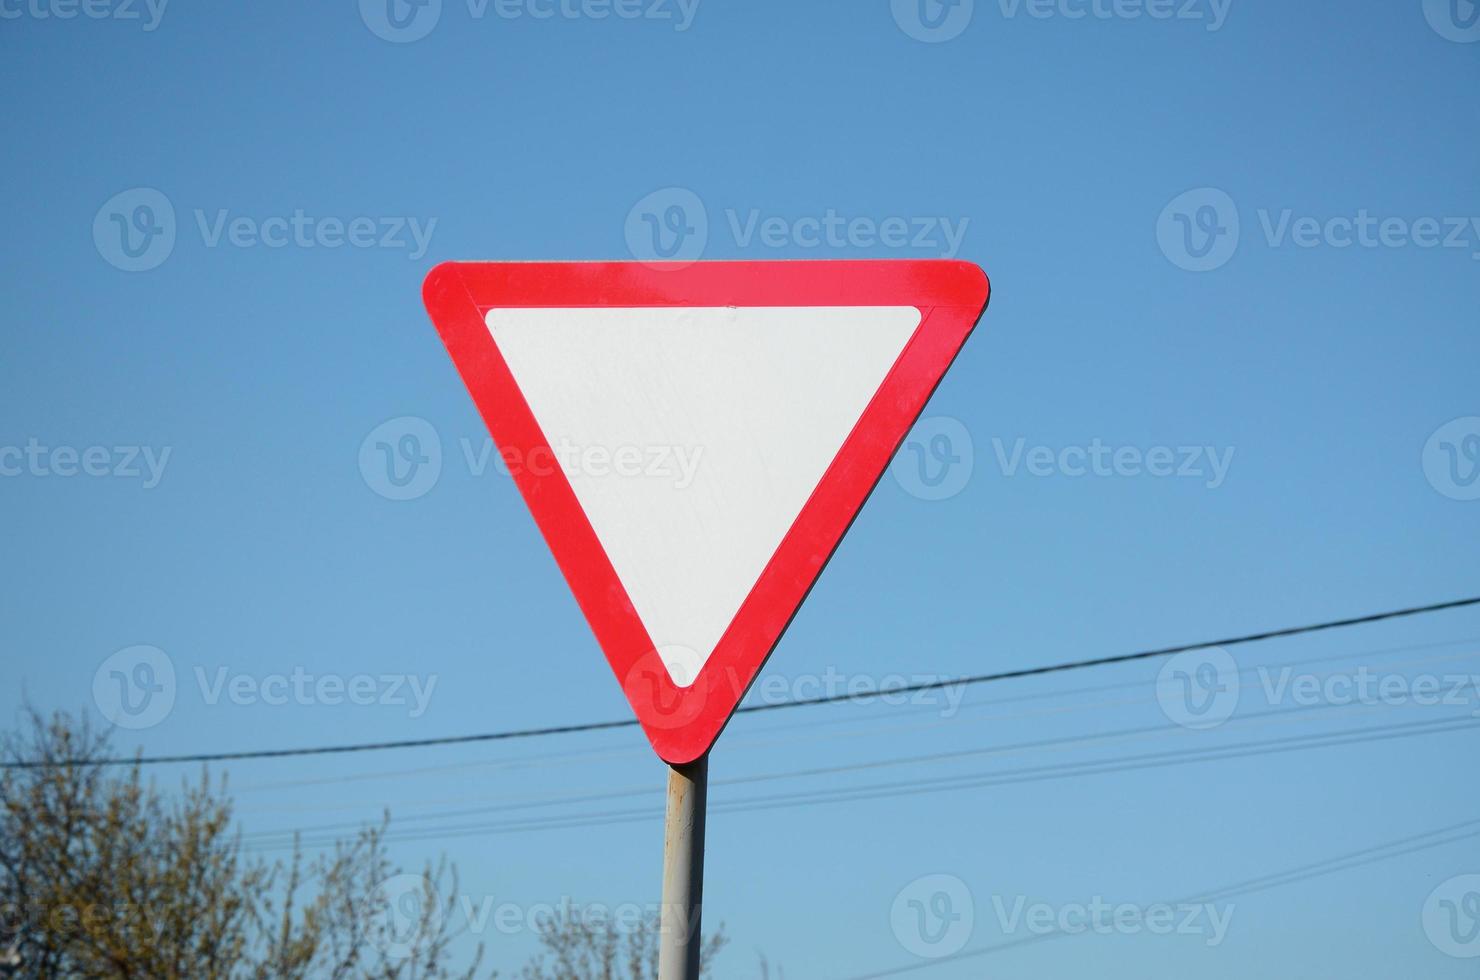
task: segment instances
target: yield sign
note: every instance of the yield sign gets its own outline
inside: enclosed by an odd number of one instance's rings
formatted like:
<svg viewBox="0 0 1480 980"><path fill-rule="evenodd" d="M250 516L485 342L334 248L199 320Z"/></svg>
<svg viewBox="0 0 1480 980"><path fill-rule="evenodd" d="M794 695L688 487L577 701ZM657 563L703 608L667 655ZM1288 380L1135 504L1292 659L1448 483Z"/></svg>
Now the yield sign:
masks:
<svg viewBox="0 0 1480 980"><path fill-rule="evenodd" d="M681 267L637 263L451 262L433 268L423 287L427 309L653 747L670 764L691 762L709 751L985 308L990 285L979 267L955 260L901 261L700 262Z"/></svg>

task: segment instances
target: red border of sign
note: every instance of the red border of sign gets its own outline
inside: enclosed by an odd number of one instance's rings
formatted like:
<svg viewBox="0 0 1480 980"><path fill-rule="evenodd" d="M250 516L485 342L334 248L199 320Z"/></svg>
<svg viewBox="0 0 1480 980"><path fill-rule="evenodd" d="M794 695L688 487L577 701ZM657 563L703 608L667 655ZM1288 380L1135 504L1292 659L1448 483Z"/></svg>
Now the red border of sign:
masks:
<svg viewBox="0 0 1480 980"><path fill-rule="evenodd" d="M705 755L725 726L986 307L991 289L983 271L972 263L950 260L699 262L678 267L635 262L448 262L431 269L422 288L427 310L500 451L521 460L555 457L485 324L485 312L496 307L695 306L914 306L921 310L921 322L739 610L693 685L680 689L672 683L571 486L558 466L517 468L514 479L657 754L669 763L684 764Z"/></svg>

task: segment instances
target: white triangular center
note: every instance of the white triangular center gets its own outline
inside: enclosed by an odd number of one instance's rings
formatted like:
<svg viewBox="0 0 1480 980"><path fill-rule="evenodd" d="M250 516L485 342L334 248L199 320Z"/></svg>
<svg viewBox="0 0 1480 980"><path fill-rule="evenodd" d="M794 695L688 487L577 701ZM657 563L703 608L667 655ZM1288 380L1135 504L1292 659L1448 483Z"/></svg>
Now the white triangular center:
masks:
<svg viewBox="0 0 1480 980"><path fill-rule="evenodd" d="M493 309L485 322L676 685L690 686L919 324L921 315L915 307L660 307ZM511 466L551 466L552 460L510 460Z"/></svg>

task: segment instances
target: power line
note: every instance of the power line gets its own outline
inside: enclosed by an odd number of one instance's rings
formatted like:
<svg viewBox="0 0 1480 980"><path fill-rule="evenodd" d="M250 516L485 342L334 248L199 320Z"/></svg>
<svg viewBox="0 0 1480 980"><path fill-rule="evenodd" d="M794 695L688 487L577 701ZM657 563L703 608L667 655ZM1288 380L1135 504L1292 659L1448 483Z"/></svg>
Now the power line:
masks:
<svg viewBox="0 0 1480 980"><path fill-rule="evenodd" d="M1466 607L1480 605L1480 596L1464 599L1367 615L1216 640L1037 667L985 674L890 689L890 694L902 694L957 686L1024 678L1086 668L1124 663L1219 647L1235 646L1271 639L1288 637ZM837 695L750 707L741 710L755 712L825 703L849 699L852 695Z"/></svg>
<svg viewBox="0 0 1480 980"><path fill-rule="evenodd" d="M1465 713L1420 721L1178 750L971 773L942 777L904 780L815 791L776 794L712 802L712 813L730 814L928 794L1152 769L1209 761L1219 761L1428 735L1480 727L1480 721ZM646 806L623 809L433 827L417 826L386 834L386 841L448 840L454 837L585 828L649 820L661 812ZM247 849L267 851L292 848L295 830L257 832ZM306 847L325 846L337 838L323 833L297 841ZM1293 709L1264 714L1290 715L1306 709ZM421 820L436 819L438 815L426 815Z"/></svg>
<svg viewBox="0 0 1480 980"><path fill-rule="evenodd" d="M1190 730L1176 723L1171 723L999 744L918 755L900 756L830 766L745 775L710 781L712 787L728 787L792 779L817 777L906 766L956 762L983 756L1008 757L1036 752L1059 751L1104 743L1187 736ZM511 811L556 807L625 798L662 795L664 791L660 785L648 784L596 792L558 794L511 800L503 793L494 804L398 817L398 826ZM1312 713L1350 707L1341 703L1328 702L1240 715L1229 719L1228 725L1284 723L1303 720ZM267 830L248 833L247 838L275 838L294 833L312 834L319 832L356 829L365 826L363 819L301 827L290 830ZM1209 752L1236 746L1199 747L1192 752ZM554 819L569 819L572 815L560 815Z"/></svg>
<svg viewBox="0 0 1480 980"><path fill-rule="evenodd" d="M379 770L347 776L330 776L233 787L236 794L263 789L290 789L396 776L418 776L472 768L493 768L498 771L519 768L545 768L561 764L583 764L594 759L625 758L629 756L651 757L646 748L599 749L467 762L408 770ZM959 715L924 724L902 725L885 723L812 737L814 741L876 736L880 734L916 733L940 727L1006 721L1050 715L1063 715L1106 708L1122 708L1156 702L1156 696L1127 700L1102 700L1034 711L966 717ZM1468 644L1480 638L1468 637L1463 639L1386 647L1375 650L1345 651L1332 656L1303 657L1239 669L1240 677L1259 671L1303 665L1317 665L1364 657L1387 656L1391 654ZM961 706L961 712L1036 700L1055 699L1129 688L1147 688L1144 680L1024 694ZM796 745L791 739L769 739L765 736L783 731L813 730L840 724L859 724L855 719L834 719L830 721L814 721L765 729L725 742L726 747ZM337 799L331 804L303 804L284 807L238 808L237 812L350 810L366 807L383 808L383 801L344 801ZM1470 660L1480 657L1480 650L1469 650L1462 653L1439 657L1414 657L1387 665L1393 668ZM436 804L465 804L509 799L504 792L496 795L465 796L451 799L422 799L416 804L425 807ZM932 708L899 709L897 715L941 714L939 705ZM1274 714L1266 711L1263 715L1244 715L1231 718L1229 722L1241 722ZM1153 731L1185 731L1181 725L1162 725ZM1106 733L1107 740L1118 733Z"/></svg>
<svg viewBox="0 0 1480 980"><path fill-rule="evenodd" d="M1174 723L1082 735L1067 736L969 749L892 758L824 767L755 774L712 780L710 786L716 788L798 778L808 778L892 767L955 761L975 756L1020 754L1157 734L1185 734L1188 729ZM398 825L485 815L510 811L544 808L645 796L661 796L664 792L662 785L645 785L591 793L565 794L512 801L502 798L498 804L420 814L398 818ZM275 838L297 833L308 834L360 828L366 824L362 820L321 824L285 830L254 831L245 835L246 839ZM1271 711L1230 719L1232 723L1264 720L1332 706L1320 705ZM560 815L552 819L570 819L573 815Z"/></svg>
<svg viewBox="0 0 1480 980"><path fill-rule="evenodd" d="M281 749L170 755L36 761L4 761L0 769L23 769L62 766L108 766L214 762L354 753L524 739L636 727L636 718L444 737ZM1003 681L1156 658L1218 647L1227 647L1480 605L1480 596L1214 640L1029 668L1018 669L890 688L890 695L897 695ZM736 713L755 713L854 700L860 695L849 693L742 707Z"/></svg>
<svg viewBox="0 0 1480 980"><path fill-rule="evenodd" d="M811 736L810 741L918 732L950 725L1011 720L1155 703L1155 695L1129 700L1102 700L1011 714L993 714L968 718L963 713L977 709L1127 689L1146 689L1145 680L1039 692L961 705L956 716L920 725L874 724L864 728ZM267 789L290 789L373 779L435 774L472 769L518 769L585 764L591 761L631 757L651 758L647 748L634 746L623 749L590 749L404 769L383 769L357 774L306 778L271 783L234 785L234 794ZM1355 651L1317 657L1306 657L1241 668L1235 673L1241 676L1286 667L1321 664L1476 643L1480 636L1459 639ZM738 746L761 747L794 744L790 740L767 737L777 733L860 724L856 719L828 719L766 728L726 740L727 749ZM341 800L329 805L301 805L241 810L236 812L298 811L383 806L381 801L346 802ZM1447 656L1410 658L1395 662L1392 666L1430 665L1480 657L1480 649ZM505 800L503 793L493 797L486 795L438 800L423 800L421 805L481 802L496 798ZM939 705L901 709L891 715L942 714ZM1165 730L1183 731L1181 725L1164 726ZM1233 718L1233 722L1249 721L1252 715Z"/></svg>

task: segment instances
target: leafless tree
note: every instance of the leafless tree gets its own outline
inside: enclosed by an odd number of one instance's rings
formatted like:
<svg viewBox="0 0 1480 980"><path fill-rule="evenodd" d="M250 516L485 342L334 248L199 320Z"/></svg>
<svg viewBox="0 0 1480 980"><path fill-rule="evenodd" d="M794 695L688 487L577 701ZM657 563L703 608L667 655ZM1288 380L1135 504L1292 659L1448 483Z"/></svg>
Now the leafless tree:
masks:
<svg viewBox="0 0 1480 980"><path fill-rule="evenodd" d="M658 916L654 914L638 922L634 928L624 932L610 919L595 922L560 910L538 924L542 952L527 964L521 974L522 980L656 980L660 934ZM703 939L701 947L701 976L709 976L714 957L728 944L722 925L715 933Z"/></svg>
<svg viewBox="0 0 1480 980"><path fill-rule="evenodd" d="M107 736L60 712L47 718L27 709L20 729L0 737L0 832L0 977L135 980L473 980L484 950L478 946L471 966L453 970L448 949L458 934L450 928L458 892L456 872L443 861L418 875L401 873L385 856L383 823L310 859L295 847L291 858L271 863L243 852L224 778L213 782L208 773L168 794L142 778L140 767L104 765L110 754ZM538 924L541 952L521 970L523 980L655 980L659 934L656 916L625 931L563 912ZM727 941L722 928L703 942L704 972Z"/></svg>
<svg viewBox="0 0 1480 980"><path fill-rule="evenodd" d="M0 759L18 766L0 770L0 975L30 978L77 977L162 980L305 980L320 977L375 980L435 980L456 976L472 980L478 964L455 972L448 966L449 917L438 896L456 894L456 882L445 865L426 869L424 892L408 917L403 908L393 909L382 883L398 876L383 848L383 827L370 828L321 857L269 863L243 854L224 780L214 784L207 773L170 795L143 781L138 765L116 769L99 764L108 752L108 738L60 713L47 718L27 710L21 730L0 737Z"/></svg>

